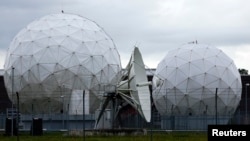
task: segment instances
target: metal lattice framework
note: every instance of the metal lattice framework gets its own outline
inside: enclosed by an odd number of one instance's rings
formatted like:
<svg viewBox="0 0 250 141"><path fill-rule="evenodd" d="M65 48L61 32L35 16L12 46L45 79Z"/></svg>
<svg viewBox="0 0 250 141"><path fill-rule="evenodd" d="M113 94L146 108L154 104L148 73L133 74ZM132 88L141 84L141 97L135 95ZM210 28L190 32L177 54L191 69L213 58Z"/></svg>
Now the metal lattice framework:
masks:
<svg viewBox="0 0 250 141"><path fill-rule="evenodd" d="M28 107L24 108L26 104L30 104L34 100L39 99L39 101L35 101L36 107L45 114L48 109L47 105L48 97L52 105L53 109L50 111L59 111L58 106L60 102L60 99L53 98L53 95L60 95L60 91L68 92L65 99L70 99L70 95L73 89L82 90L86 90L90 91L91 97L95 99L105 91L114 91L116 85L120 79L121 75L121 66L120 57L115 45L112 40L100 26L93 21L77 15L61 13L62 14L53 14L45 16L32 22L24 28L15 36L8 49L4 66L5 73L4 76L5 84L10 98L16 91L20 93L20 103L24 109L21 110L28 111ZM89 107L98 107L99 104L95 104ZM94 102L97 100L92 100L90 101ZM69 102L65 101L65 105Z"/></svg>
<svg viewBox="0 0 250 141"><path fill-rule="evenodd" d="M221 50L213 46L201 44L186 44L178 48L171 50L158 65L153 80L153 97L157 110L163 115L215 115L216 111L220 115L230 115L234 113L241 99L241 88L242 88L240 75L232 59L231 59ZM216 89L218 90L216 97Z"/></svg>

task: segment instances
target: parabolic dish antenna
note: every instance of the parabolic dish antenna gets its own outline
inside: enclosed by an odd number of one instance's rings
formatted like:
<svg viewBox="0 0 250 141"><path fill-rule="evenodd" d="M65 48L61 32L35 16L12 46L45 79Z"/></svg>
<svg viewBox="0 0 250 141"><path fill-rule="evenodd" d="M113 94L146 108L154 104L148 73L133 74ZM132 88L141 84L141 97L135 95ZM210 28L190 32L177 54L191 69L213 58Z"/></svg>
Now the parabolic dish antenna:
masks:
<svg viewBox="0 0 250 141"><path fill-rule="evenodd" d="M113 106L116 105L122 100L126 101L129 104L136 110L137 110L142 117L148 122L152 121L151 120L151 103L149 86L152 83L148 81L147 78L145 67L141 54L138 48L139 47L135 47L133 52L132 53L130 60L126 68L125 68L123 77L126 78L117 85L117 89L116 92L107 93L105 101L101 105L100 111L97 118L95 128L100 128L98 124L103 115L104 111L109 105L108 105L110 101L114 104L111 104L112 110L112 117L116 118L119 112L118 106Z"/></svg>
<svg viewBox="0 0 250 141"><path fill-rule="evenodd" d="M119 85L118 89L118 93L125 99L130 102L133 103L134 108L137 108L142 116L146 119L147 122L150 122L151 118L151 106L150 95L149 86L151 83L152 82L148 82L144 63L140 52L138 48L136 46L132 54L129 62L126 68L126 69L128 72L128 79L125 83L123 82ZM124 84L128 84L128 90L130 94L130 98L128 100L127 95L129 94L124 95L124 89L122 89Z"/></svg>

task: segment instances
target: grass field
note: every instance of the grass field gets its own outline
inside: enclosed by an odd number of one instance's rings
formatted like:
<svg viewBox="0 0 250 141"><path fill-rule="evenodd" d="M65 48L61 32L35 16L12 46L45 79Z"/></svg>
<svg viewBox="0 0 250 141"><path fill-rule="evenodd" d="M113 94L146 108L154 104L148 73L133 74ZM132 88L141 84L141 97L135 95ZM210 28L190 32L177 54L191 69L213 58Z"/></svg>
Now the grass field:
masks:
<svg viewBox="0 0 250 141"><path fill-rule="evenodd" d="M152 134L148 133L148 135L129 135L123 136L113 135L103 136L105 135L88 136L82 137L84 136L69 136L64 134L66 133L56 132L47 132L40 136L31 136L27 133L20 133L19 137L15 136L6 136L3 134L0 135L0 141L51 141L100 141L207 141L207 134L204 132L174 132L166 133L168 132L162 133L154 133Z"/></svg>

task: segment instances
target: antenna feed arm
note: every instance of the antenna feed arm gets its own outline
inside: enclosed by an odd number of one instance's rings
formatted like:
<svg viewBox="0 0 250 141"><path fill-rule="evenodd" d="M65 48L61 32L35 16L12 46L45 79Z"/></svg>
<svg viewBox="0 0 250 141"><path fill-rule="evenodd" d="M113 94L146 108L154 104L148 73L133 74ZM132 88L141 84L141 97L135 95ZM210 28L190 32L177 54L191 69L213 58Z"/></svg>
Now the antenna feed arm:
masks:
<svg viewBox="0 0 250 141"><path fill-rule="evenodd" d="M137 83L136 86L139 87L147 86L152 85L152 82L150 81L146 82Z"/></svg>

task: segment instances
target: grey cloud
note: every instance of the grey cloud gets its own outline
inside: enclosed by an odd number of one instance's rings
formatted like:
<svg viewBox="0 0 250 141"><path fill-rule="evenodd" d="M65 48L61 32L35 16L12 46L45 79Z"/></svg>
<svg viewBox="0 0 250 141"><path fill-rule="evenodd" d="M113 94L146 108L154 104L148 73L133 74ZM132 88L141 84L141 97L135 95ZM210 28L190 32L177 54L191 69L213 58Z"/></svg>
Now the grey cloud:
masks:
<svg viewBox="0 0 250 141"><path fill-rule="evenodd" d="M41 1L27 0L6 0L0 2L0 15L2 19L0 23L0 49L6 49L14 36L25 26L34 20L48 14L60 12L63 10L68 13L74 13L90 19L94 21L102 27L111 37L114 41L122 57L128 59L122 62L127 62L132 49L135 44L139 45L141 51L145 59L152 58L153 55L162 54L173 48L197 39L200 43L206 43L218 46L238 46L242 44L250 44L250 31L249 26L250 18L248 6L250 2L246 0L229 1L207 0L203 1L197 0L189 0L191 1L179 0L175 1L169 0L135 0L137 1L129 0L97 0L90 1L74 0L69 1L57 0L45 0Z"/></svg>

